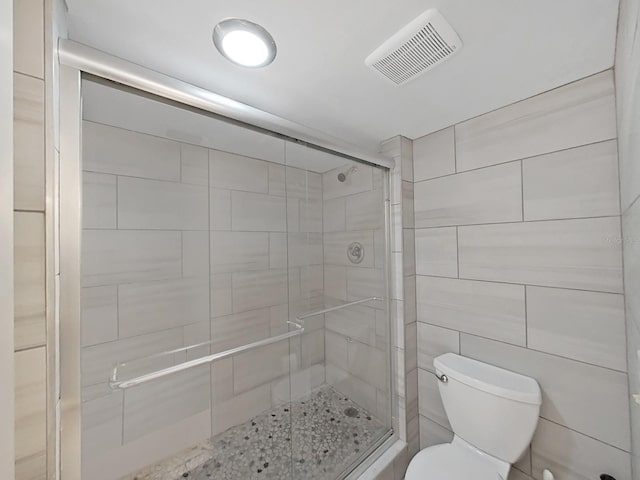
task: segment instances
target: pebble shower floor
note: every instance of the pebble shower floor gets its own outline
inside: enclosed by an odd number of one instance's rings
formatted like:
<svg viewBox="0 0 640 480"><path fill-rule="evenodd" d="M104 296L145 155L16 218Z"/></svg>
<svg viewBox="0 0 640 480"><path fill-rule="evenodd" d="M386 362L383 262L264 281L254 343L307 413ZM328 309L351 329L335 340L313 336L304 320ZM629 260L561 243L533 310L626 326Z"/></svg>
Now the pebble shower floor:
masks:
<svg viewBox="0 0 640 480"><path fill-rule="evenodd" d="M127 480L227 480L327 480L334 479L355 461L359 456L385 433L388 429L358 405L330 387L325 385L310 396L294 402L276 407L222 433L206 443L127 478Z"/></svg>

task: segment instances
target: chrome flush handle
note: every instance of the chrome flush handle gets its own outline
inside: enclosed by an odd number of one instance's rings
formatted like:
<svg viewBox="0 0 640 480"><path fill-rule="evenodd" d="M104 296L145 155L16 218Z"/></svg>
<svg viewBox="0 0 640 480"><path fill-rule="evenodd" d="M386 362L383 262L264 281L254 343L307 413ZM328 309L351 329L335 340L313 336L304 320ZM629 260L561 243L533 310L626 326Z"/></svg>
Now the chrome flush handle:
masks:
<svg viewBox="0 0 640 480"><path fill-rule="evenodd" d="M443 374L439 375L436 373L434 373L434 374L439 381L446 384L447 382L448 384L448 379L447 375Z"/></svg>

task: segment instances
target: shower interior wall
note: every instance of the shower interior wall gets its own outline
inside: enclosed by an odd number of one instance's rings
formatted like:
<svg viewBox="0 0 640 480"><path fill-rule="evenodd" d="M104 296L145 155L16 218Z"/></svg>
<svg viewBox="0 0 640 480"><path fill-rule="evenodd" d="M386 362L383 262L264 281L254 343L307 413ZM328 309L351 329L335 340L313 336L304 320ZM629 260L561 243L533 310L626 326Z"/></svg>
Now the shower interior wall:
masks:
<svg viewBox="0 0 640 480"><path fill-rule="evenodd" d="M83 477L97 479L123 476L247 420L273 406L297 398L326 382L383 420L389 416L388 329L384 302L377 302L307 319L303 337L273 344L123 392L110 390L107 381L113 363L212 340L210 345L141 365L142 372L286 332L286 320L316 309L369 296L385 297L383 172L379 169L359 164L343 183L336 177L353 166L353 162L245 129L213 133L202 125L202 115L85 80L83 136L82 329L82 441ZM357 267L348 262L345 249L354 241L365 246L365 258ZM169 129L157 119L176 118Z"/></svg>

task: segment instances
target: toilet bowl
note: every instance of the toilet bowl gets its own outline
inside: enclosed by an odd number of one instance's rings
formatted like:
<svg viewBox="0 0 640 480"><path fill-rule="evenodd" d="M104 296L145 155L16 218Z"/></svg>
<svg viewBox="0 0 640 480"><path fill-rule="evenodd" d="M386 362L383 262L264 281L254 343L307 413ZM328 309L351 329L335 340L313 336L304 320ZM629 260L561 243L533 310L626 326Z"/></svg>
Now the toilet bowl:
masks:
<svg viewBox="0 0 640 480"><path fill-rule="evenodd" d="M529 444L536 428L541 404L541 393L538 383L532 378L451 353L447 353L436 358L434 364L440 394L455 437L451 443L432 446L421 451L411 460L404 480L506 480L512 464L518 460Z"/></svg>

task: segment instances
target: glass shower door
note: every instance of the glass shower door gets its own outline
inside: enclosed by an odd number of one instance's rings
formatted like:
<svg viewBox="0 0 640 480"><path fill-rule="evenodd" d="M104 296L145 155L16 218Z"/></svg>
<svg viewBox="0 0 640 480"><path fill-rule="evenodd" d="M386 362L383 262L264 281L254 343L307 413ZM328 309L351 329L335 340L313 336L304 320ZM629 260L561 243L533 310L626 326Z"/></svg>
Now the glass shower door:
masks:
<svg viewBox="0 0 640 480"><path fill-rule="evenodd" d="M385 208L382 170L290 142L286 143L289 280L289 304L290 320L304 327L304 335L291 340L291 397L292 479L318 480L343 478L376 448L391 432L389 317L387 307Z"/></svg>
<svg viewBox="0 0 640 480"><path fill-rule="evenodd" d="M82 266L82 478L157 480L188 478L315 480L343 478L390 434L390 351L387 291L384 174L381 170L123 88L84 79Z"/></svg>

